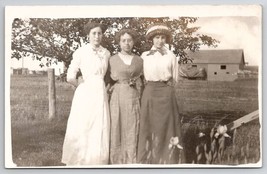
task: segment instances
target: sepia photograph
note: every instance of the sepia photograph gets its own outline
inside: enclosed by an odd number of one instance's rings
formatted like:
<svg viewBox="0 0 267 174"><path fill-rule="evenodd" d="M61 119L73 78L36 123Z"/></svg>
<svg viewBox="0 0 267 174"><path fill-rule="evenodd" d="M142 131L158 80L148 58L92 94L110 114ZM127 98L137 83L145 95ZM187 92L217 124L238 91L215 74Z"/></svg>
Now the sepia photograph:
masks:
<svg viewBox="0 0 267 174"><path fill-rule="evenodd" d="M88 6L5 6L5 168L241 168L262 168L262 15L262 7L257 5L124 5L92 5Z"/></svg>

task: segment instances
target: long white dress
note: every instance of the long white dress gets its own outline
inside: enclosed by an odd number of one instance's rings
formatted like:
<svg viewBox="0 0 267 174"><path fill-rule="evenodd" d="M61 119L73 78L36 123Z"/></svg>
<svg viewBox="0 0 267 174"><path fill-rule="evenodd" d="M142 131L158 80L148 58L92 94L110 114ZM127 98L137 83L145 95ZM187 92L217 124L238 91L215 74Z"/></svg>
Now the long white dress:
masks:
<svg viewBox="0 0 267 174"><path fill-rule="evenodd" d="M69 67L67 74L67 79L75 79L77 71L80 69L82 73L84 81L76 89L73 99L63 146L62 162L69 166L104 164L108 164L109 156L109 145L110 123L108 100L105 88L104 80L104 76L107 70L108 64L108 60L110 56L110 52L106 49L102 47L97 51L94 51L91 45L88 44L76 50L73 55L73 59Z"/></svg>

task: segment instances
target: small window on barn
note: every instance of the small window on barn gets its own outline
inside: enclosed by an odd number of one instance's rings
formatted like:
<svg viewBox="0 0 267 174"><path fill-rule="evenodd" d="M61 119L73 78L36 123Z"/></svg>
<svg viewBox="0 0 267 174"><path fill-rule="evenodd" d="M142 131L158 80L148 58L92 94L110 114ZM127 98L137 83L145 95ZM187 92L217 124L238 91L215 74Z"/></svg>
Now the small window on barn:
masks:
<svg viewBox="0 0 267 174"><path fill-rule="evenodd" d="M226 69L226 65L221 65L221 69Z"/></svg>
<svg viewBox="0 0 267 174"><path fill-rule="evenodd" d="M192 65L192 67L197 67L197 65Z"/></svg>
<svg viewBox="0 0 267 174"><path fill-rule="evenodd" d="M214 75L217 75L217 72L214 72Z"/></svg>
<svg viewBox="0 0 267 174"><path fill-rule="evenodd" d="M228 72L226 72L226 74L231 74Z"/></svg>

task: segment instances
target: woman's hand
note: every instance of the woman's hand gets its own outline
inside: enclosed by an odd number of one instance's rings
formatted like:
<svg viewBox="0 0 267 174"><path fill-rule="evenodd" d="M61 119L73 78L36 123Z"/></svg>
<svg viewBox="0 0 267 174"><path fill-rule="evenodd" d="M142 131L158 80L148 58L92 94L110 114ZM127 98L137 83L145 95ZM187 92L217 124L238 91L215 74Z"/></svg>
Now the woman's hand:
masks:
<svg viewBox="0 0 267 174"><path fill-rule="evenodd" d="M109 84L106 86L106 90L107 94L111 94L112 93L114 89L114 84L112 87L111 84Z"/></svg>
<svg viewBox="0 0 267 174"><path fill-rule="evenodd" d="M81 83L85 82L84 81L82 76L79 76L77 80L77 85L78 87Z"/></svg>
<svg viewBox="0 0 267 174"><path fill-rule="evenodd" d="M84 82L83 78L82 77L81 75L80 78L79 76L77 80L76 78L74 79L75 78L67 79L67 82L71 84L75 87L75 88L80 85L80 84Z"/></svg>

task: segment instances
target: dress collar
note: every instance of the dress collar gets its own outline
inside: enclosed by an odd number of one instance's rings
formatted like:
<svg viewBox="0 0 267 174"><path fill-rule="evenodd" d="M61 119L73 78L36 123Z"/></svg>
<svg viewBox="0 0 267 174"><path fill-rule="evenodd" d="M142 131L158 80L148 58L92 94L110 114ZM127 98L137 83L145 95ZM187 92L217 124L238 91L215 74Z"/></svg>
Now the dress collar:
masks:
<svg viewBox="0 0 267 174"><path fill-rule="evenodd" d="M163 47L159 49L153 46L152 46L151 50L148 52L147 56L152 55L153 55L157 52L159 52L162 56L167 54L167 50L168 50L164 45Z"/></svg>
<svg viewBox="0 0 267 174"><path fill-rule="evenodd" d="M90 49L91 50L95 53L98 53L104 51L104 47L101 46L101 45L97 48L93 48L93 47L89 42L87 45Z"/></svg>
<svg viewBox="0 0 267 174"><path fill-rule="evenodd" d="M106 57L106 48L105 48L100 45L99 48L96 49L92 47L93 46L88 43L87 46L86 44L88 51L89 49L89 52L95 55L102 60L103 59Z"/></svg>
<svg viewBox="0 0 267 174"><path fill-rule="evenodd" d="M152 46L151 50L160 50L167 51L168 50L166 46L164 46L159 49L154 46Z"/></svg>

